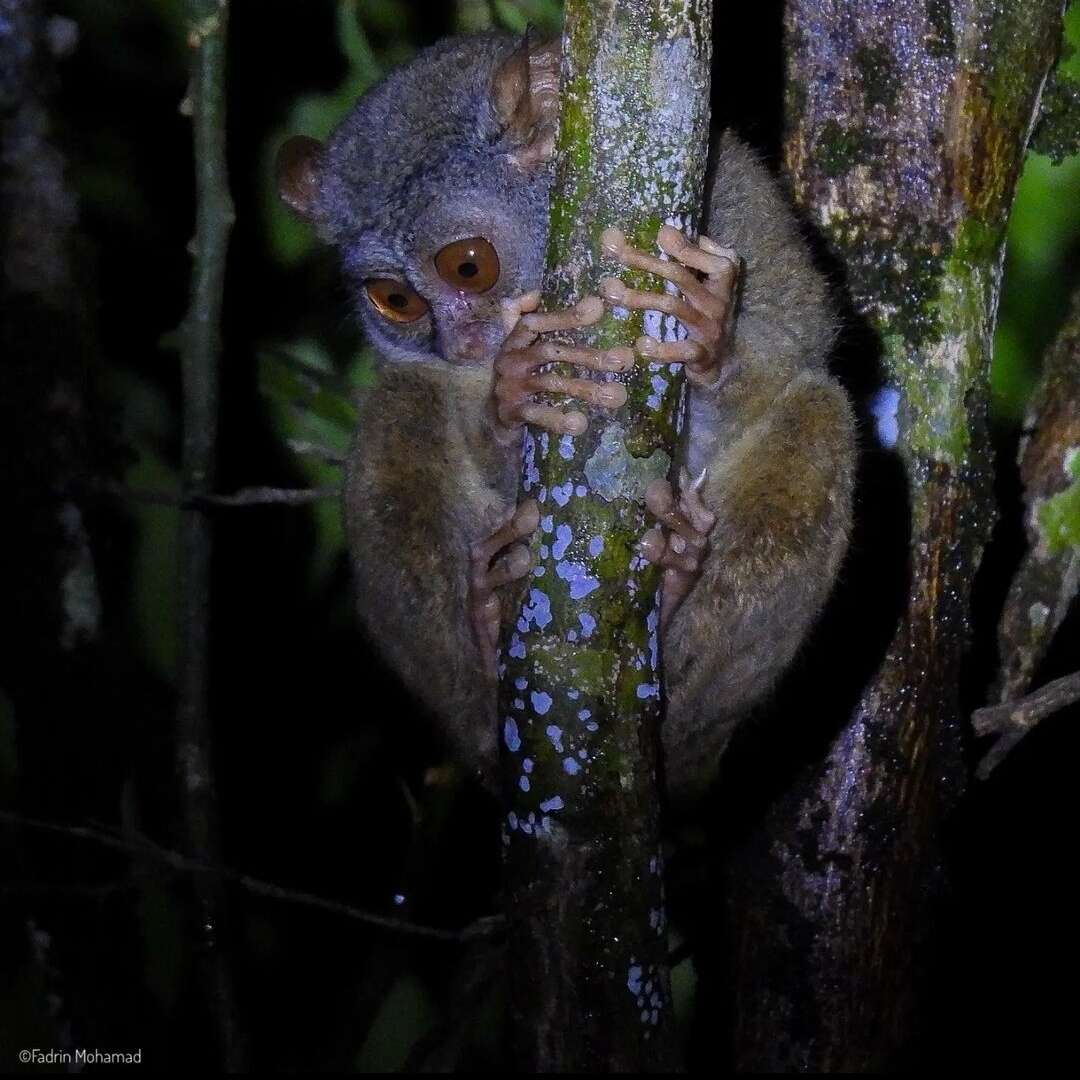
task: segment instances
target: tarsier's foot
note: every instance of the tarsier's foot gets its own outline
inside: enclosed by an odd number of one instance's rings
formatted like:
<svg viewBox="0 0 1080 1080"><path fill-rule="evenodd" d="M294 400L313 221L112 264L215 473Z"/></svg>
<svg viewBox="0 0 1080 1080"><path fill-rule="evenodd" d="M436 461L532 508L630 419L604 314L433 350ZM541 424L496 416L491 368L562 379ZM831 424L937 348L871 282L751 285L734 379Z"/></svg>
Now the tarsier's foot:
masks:
<svg viewBox="0 0 1080 1080"><path fill-rule="evenodd" d="M537 403L533 395L544 392L560 393L590 404L612 409L626 403L627 389L619 383L606 383L538 371L542 366L555 362L566 362L599 372L626 372L634 366L634 357L630 348L598 349L562 345L537 340L541 334L591 326L603 315L603 302L597 297L587 297L568 310L554 313L535 313L540 294L534 292L504 303L504 317L510 332L495 362L493 395L496 426L500 435L508 439L525 424L531 424L557 434L581 434L587 426L586 416L579 411L562 409Z"/></svg>
<svg viewBox="0 0 1080 1080"><path fill-rule="evenodd" d="M600 294L610 303L631 309L660 311L678 319L687 329L688 339L678 342L660 342L645 336L636 339L635 348L646 359L659 363L685 363L688 378L697 385L712 386L719 381L729 349L734 311L735 287L739 269L739 259L734 251L720 246L705 235L692 242L676 228L665 225L659 230L657 244L672 260L666 261L629 245L624 234L616 228L605 229L600 240L603 252L630 268L648 271L677 286L682 296L631 289L616 278L605 278L600 284Z"/></svg>
<svg viewBox="0 0 1080 1080"><path fill-rule="evenodd" d="M663 567L661 593L661 627L666 625L696 581L708 550L708 538L717 518L702 502L699 491L705 477L705 472L694 482L683 468L679 477L680 490L677 499L667 479L654 480L645 491L646 506L663 527L650 530L641 539L641 553L648 561Z"/></svg>
<svg viewBox="0 0 1080 1080"><path fill-rule="evenodd" d="M529 548L523 543L539 525L539 508L534 498L521 503L488 537L471 544L468 603L470 622L487 671L494 677L496 673L496 652L500 627L501 607L498 591L502 586L525 577L532 566Z"/></svg>

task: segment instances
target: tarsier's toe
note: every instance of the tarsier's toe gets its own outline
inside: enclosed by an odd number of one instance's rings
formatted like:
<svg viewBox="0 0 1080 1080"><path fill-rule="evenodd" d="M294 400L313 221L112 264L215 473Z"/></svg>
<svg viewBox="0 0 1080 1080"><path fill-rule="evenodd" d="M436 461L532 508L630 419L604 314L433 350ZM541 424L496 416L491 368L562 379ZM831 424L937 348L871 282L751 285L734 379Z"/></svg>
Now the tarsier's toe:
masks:
<svg viewBox="0 0 1080 1080"><path fill-rule="evenodd" d="M692 579L699 574L708 548L708 536L715 522L715 516L705 506L700 497L700 485L704 478L704 473L695 484L683 469L680 475L682 489L677 498L669 481L661 478L650 482L645 493L646 508L661 523L661 528L653 529L646 533L640 543L641 554L649 561Z"/></svg>

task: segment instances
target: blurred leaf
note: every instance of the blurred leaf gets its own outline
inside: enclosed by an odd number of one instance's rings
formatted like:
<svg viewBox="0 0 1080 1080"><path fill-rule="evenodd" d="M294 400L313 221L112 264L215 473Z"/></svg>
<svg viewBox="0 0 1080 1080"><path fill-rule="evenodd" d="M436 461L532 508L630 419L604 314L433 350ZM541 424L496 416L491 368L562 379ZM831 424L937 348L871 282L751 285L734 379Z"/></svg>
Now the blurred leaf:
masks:
<svg viewBox="0 0 1080 1080"><path fill-rule="evenodd" d="M416 976L406 975L397 981L384 1000L373 1022L367 1038L355 1061L356 1070L362 1072L397 1072L404 1064L412 1048L434 1023L435 1012L429 993Z"/></svg>
<svg viewBox="0 0 1080 1080"><path fill-rule="evenodd" d="M335 447L350 436L356 421L356 411L349 398L347 383L336 377L328 354L319 343L311 340L301 340L282 347L273 352L263 352L259 358L259 390L273 404L288 408L286 415L292 422L285 433L290 437L312 437L311 425L318 426L318 434L330 436Z"/></svg>
<svg viewBox="0 0 1080 1080"><path fill-rule="evenodd" d="M310 226L299 220L279 202L274 182L274 161L280 144L291 134L303 134L324 140L328 136L366 90L378 80L387 68L384 58L377 57L370 44L365 27L370 21L369 7L383 8L388 5L357 4L356 0L337 0L337 38L339 47L350 65L342 84L330 94L308 94L297 97L288 113L284 126L270 135L263 157L264 197L272 249L281 262L288 264L298 261L310 252L315 240ZM400 34L400 24L394 28Z"/></svg>
<svg viewBox="0 0 1080 1080"><path fill-rule="evenodd" d="M284 444L294 441L313 444L343 455L351 440L356 421L356 409L352 402L352 391L373 383L371 350L362 350L353 361L344 376L337 374L330 356L320 343L312 340L299 340L262 353L259 358L259 387L269 407L272 424ZM311 580L317 587L331 574L344 554L345 542L340 501L327 499L311 504L310 511L316 527L316 543L310 567ZM307 455L297 455L296 463L311 486L332 486L342 483L341 468Z"/></svg>
<svg viewBox="0 0 1080 1080"><path fill-rule="evenodd" d="M554 33L561 27L562 17L562 5L554 0L494 0L494 7L499 24L506 29L521 33L530 25L545 33Z"/></svg>
<svg viewBox="0 0 1080 1080"><path fill-rule="evenodd" d="M172 892L145 869L137 871L139 882L137 913L144 944L146 981L148 987L165 1013L171 1013L176 1007L181 988L186 982L190 956L176 899Z"/></svg>

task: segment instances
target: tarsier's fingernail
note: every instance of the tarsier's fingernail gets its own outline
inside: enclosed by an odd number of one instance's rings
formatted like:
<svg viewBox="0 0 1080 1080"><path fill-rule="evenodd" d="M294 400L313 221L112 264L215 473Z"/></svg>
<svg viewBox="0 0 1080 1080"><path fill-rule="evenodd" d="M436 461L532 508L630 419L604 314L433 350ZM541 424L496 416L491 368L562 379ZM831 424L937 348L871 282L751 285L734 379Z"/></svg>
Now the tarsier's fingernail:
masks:
<svg viewBox="0 0 1080 1080"><path fill-rule="evenodd" d="M604 357L606 369L614 371L628 371L634 367L634 355L632 349L625 347L618 347L606 351Z"/></svg>
<svg viewBox="0 0 1080 1080"><path fill-rule="evenodd" d="M738 257L734 249L722 246L706 236L703 235L698 237L698 246L707 253L722 257L727 259L735 265L738 265Z"/></svg>
<svg viewBox="0 0 1080 1080"><path fill-rule="evenodd" d="M670 539L671 548L678 554L686 553L687 543L684 537L677 533L672 532Z"/></svg>
<svg viewBox="0 0 1080 1080"><path fill-rule="evenodd" d="M564 415L564 433L572 435L579 435L584 433L588 425L587 419L584 414L577 412L569 412Z"/></svg>
<svg viewBox="0 0 1080 1080"><path fill-rule="evenodd" d="M625 233L614 227L606 227L601 234L599 240L602 252L608 256L617 257L622 253L626 245Z"/></svg>
<svg viewBox="0 0 1080 1080"><path fill-rule="evenodd" d="M699 491L706 479L707 475L707 467L704 466L699 476L693 480L691 486L694 491Z"/></svg>
<svg viewBox="0 0 1080 1080"><path fill-rule="evenodd" d="M638 353L647 357L657 355L657 347L658 343L652 338L647 336L641 336L636 339L634 347Z"/></svg>
<svg viewBox="0 0 1080 1080"><path fill-rule="evenodd" d="M596 296L588 296L579 301L575 306L575 312L582 320L586 320L590 323L598 321L603 316L603 304L600 298Z"/></svg>
<svg viewBox="0 0 1080 1080"><path fill-rule="evenodd" d="M607 407L616 408L622 406L627 401L627 391L625 386L617 383L614 383L602 388L598 395L599 402Z"/></svg>
<svg viewBox="0 0 1080 1080"><path fill-rule="evenodd" d="M607 300L617 303L625 298L626 291L626 287L619 279L612 277L608 277L601 280L599 287L600 294Z"/></svg>

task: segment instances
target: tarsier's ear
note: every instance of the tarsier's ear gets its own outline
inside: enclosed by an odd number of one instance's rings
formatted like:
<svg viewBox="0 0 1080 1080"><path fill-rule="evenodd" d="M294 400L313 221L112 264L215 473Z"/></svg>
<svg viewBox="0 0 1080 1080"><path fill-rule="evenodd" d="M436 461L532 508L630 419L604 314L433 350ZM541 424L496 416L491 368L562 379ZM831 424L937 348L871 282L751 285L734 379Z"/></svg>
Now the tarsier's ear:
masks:
<svg viewBox="0 0 1080 1080"><path fill-rule="evenodd" d="M511 155L514 161L523 166L535 165L549 160L553 152L558 118L561 41L557 38L541 42L530 29L513 53L500 65L495 74L492 87L492 102L497 117L514 147Z"/></svg>
<svg viewBox="0 0 1080 1080"><path fill-rule="evenodd" d="M314 217L324 155L323 145L316 139L305 136L293 136L286 140L279 149L276 160L276 173L279 195L283 202L301 217L310 220Z"/></svg>

